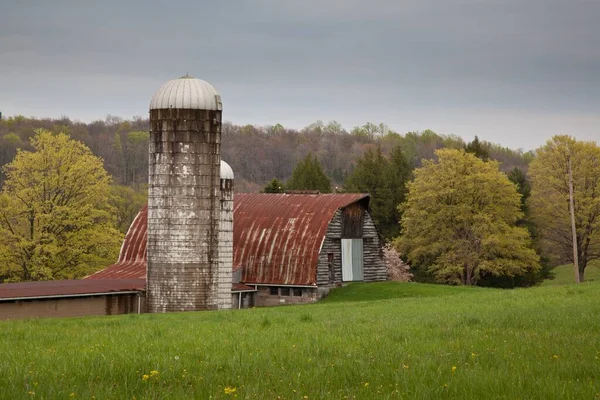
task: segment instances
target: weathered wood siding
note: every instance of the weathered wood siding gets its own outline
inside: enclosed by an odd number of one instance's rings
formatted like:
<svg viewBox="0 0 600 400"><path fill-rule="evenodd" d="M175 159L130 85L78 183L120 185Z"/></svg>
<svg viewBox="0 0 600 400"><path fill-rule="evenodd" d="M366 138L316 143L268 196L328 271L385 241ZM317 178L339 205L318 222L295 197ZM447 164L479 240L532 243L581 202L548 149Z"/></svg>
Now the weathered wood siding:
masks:
<svg viewBox="0 0 600 400"><path fill-rule="evenodd" d="M317 282L318 286L333 286L342 283L341 252L341 238L348 238L344 235L347 233L356 238L362 237L363 241L364 265L364 282L383 281L387 280L387 272L381 256L379 238L374 224L368 212L362 208L363 212L361 232L362 236L356 237L355 233L359 231L355 224L356 218L351 219L353 223L350 229L343 221L348 219L348 215L358 215L357 211L353 209L352 213L344 212L344 210L338 210L329 225L319 256L317 268ZM328 254L333 254L333 258L331 262L333 267L333 279L331 279Z"/></svg>

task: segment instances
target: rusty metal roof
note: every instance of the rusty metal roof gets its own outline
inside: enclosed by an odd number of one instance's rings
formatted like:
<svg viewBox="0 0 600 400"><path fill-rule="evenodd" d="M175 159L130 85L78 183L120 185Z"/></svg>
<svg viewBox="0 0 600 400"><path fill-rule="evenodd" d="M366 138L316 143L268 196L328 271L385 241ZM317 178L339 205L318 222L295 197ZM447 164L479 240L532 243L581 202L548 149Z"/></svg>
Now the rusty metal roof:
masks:
<svg viewBox="0 0 600 400"><path fill-rule="evenodd" d="M337 210L359 201L368 201L369 194L248 194L234 194L234 251L233 270L243 267L242 282L252 284L315 285L318 256L328 225ZM117 263L88 277L87 279L133 278L146 278L146 248L147 206L145 206L134 220L127 234Z"/></svg>
<svg viewBox="0 0 600 400"><path fill-rule="evenodd" d="M243 267L241 281L245 283L300 285L316 285L316 268L320 249L329 223L337 210L364 199L369 199L367 194L256 194L235 194L234 201L234 265Z"/></svg>
<svg viewBox="0 0 600 400"><path fill-rule="evenodd" d="M117 263L103 270L97 272L85 278L88 279L134 278L146 279L146 267L147 263L146 258L147 232L147 217L148 213L146 204L137 215L131 225L125 237L119 256Z"/></svg>
<svg viewBox="0 0 600 400"><path fill-rule="evenodd" d="M55 297L68 297L94 295L124 292L141 291L145 290L145 279L106 279L102 280L68 280L13 283L0 284L0 301L20 300L31 299Z"/></svg>
<svg viewBox="0 0 600 400"><path fill-rule="evenodd" d="M254 292L258 290L254 287L248 286L241 283L233 283L232 286L232 292Z"/></svg>

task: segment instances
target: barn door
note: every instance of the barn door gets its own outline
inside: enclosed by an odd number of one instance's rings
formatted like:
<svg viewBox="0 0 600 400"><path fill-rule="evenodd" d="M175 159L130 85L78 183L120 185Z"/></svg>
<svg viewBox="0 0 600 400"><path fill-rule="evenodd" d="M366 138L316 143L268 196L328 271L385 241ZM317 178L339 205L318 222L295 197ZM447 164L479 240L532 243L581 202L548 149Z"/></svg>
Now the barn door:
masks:
<svg viewBox="0 0 600 400"><path fill-rule="evenodd" d="M341 239L342 261L342 281L362 281L364 276L363 271L363 239Z"/></svg>

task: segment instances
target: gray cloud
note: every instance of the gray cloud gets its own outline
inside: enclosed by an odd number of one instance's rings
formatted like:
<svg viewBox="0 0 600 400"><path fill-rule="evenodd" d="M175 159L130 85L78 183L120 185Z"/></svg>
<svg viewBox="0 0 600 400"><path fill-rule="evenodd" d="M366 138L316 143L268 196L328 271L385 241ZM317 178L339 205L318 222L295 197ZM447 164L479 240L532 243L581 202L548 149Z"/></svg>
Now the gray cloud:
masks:
<svg viewBox="0 0 600 400"><path fill-rule="evenodd" d="M600 2L579 0L446 0L376 1L344 0L285 2L274 0L224 2L64 1L45 2L31 0L4 6L0 18L0 111L42 116L66 115L84 119L98 118L108 113L126 116L145 114L150 96L163 81L188 72L212 83L223 93L227 118L237 123L273 124L280 121L299 128L317 119L337 119L346 127L368 121L383 121L398 130L435 128L469 138L475 135L513 147L533 148L555 133L566 132L590 139L600 138L596 114L600 103L600 84L596 74L600 69ZM512 135L500 129L504 125L519 133ZM507 125L497 119L513 121Z"/></svg>

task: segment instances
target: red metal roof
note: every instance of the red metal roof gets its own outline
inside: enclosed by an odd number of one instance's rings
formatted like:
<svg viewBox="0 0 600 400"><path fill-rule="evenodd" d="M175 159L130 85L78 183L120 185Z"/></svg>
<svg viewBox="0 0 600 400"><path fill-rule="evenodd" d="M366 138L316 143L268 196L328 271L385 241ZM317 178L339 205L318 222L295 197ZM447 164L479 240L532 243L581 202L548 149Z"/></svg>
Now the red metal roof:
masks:
<svg viewBox="0 0 600 400"><path fill-rule="evenodd" d="M234 251L233 270L243 267L242 282L247 283L299 285L315 285L318 254L329 223L337 210L361 200L368 200L368 194L260 194L248 193L234 195ZM147 206L145 206L135 219L127 234L117 263L86 278L88 279L133 278L146 278L146 248Z"/></svg>
<svg viewBox="0 0 600 400"><path fill-rule="evenodd" d="M302 285L315 285L318 256L328 225L337 210L361 200L369 198L364 194L248 194L235 194L234 203L234 265L243 267L241 282L248 283Z"/></svg>
<svg viewBox="0 0 600 400"><path fill-rule="evenodd" d="M233 283L232 286L232 292L251 291L256 291L255 287L248 286L241 283Z"/></svg>
<svg viewBox="0 0 600 400"><path fill-rule="evenodd" d="M103 270L97 272L83 279L100 279L123 278L133 278L146 279L146 268L147 262L146 258L147 232L147 217L148 213L146 204L137 215L131 225L127 233L122 246L117 263Z"/></svg>
<svg viewBox="0 0 600 400"><path fill-rule="evenodd" d="M101 280L70 280L10 283L0 284L0 301L15 299L54 297L82 295L90 295L104 293L135 291L141 291L145 290L145 279L105 279Z"/></svg>

